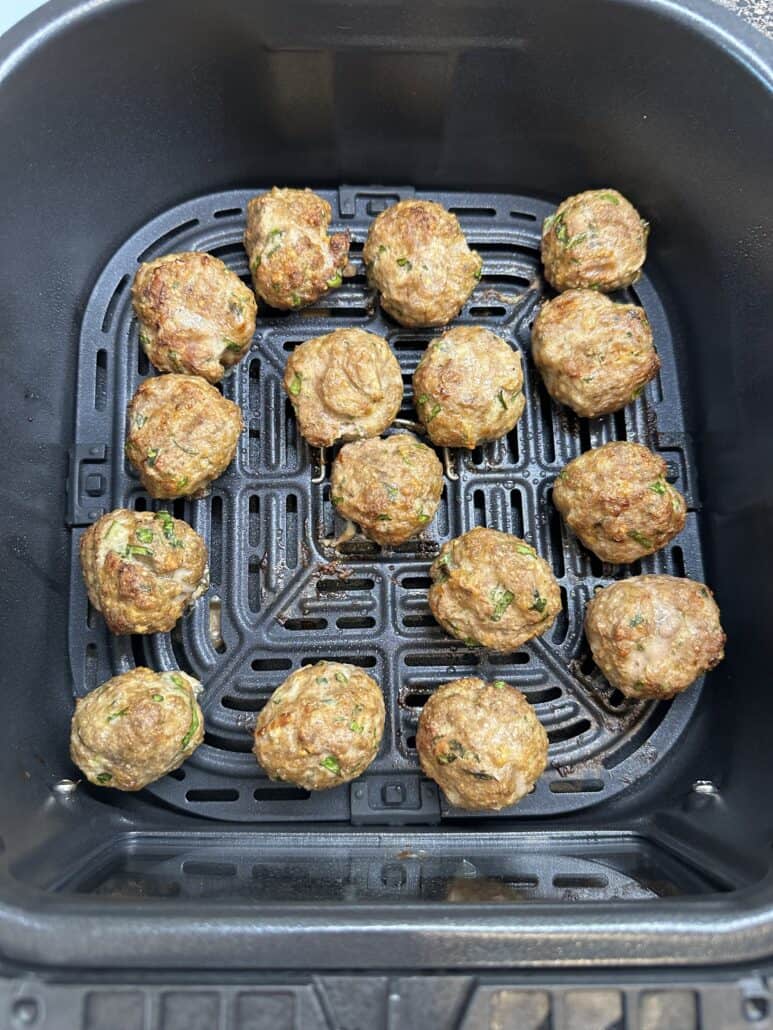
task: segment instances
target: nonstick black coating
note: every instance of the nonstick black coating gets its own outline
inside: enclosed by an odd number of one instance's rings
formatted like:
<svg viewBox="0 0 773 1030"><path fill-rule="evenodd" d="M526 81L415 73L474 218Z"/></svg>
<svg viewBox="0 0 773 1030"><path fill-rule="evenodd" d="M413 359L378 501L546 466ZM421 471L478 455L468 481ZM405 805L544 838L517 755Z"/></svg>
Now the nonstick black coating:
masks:
<svg viewBox="0 0 773 1030"><path fill-rule="evenodd" d="M464 675L502 678L525 691L545 726L551 743L549 768L529 797L498 817L556 814L598 803L646 776L680 738L700 696L700 683L671 703L633 703L608 686L590 661L583 634L584 607L596 588L640 571L703 577L697 528L697 489L686 444L671 332L662 304L647 277L617 298L645 305L663 368L636 403L605 419L585 420L551 402L530 359L530 326L545 292L539 260L541 221L554 207L546 202L503 194L417 193L407 188L346 187L323 193L334 209L334 229L350 229L355 276L310 309L291 314L262 311L250 354L224 382L224 393L242 406L246 427L236 460L205 500L177 502L174 510L203 534L209 545L212 587L193 613L170 635L115 639L87 604L78 558L79 528L73 529L69 653L77 695L137 663L156 668L184 668L205 683L206 742L185 766L147 790L169 803L211 817L245 820L385 819L435 821L448 804L432 784L420 788L415 742L417 718L426 697L439 684ZM427 343L443 330L406 330L382 314L366 282L360 254L372 217L391 203L413 196L439 201L459 216L469 241L483 255L483 277L455 324L485 325L519 349L525 366L526 413L509 437L471 452L448 451L445 495L438 516L419 538L390 551L362 539L333 546L345 527L330 503L330 452L322 471L319 452L303 442L280 381L288 355L300 341L352 324L385 335L400 361L406 388L400 420L413 421L411 376ZM129 291L138 262L177 250L208 250L250 282L241 238L249 192L228 192L195 200L164 214L134 235L109 262L87 305L80 342L76 443L83 460L71 480L72 521L81 526L114 507L149 507L149 500L124 457L126 403L152 369L140 346ZM379 757L359 781L330 791L311 793L268 781L250 752L255 715L293 668L330 656L362 665L384 689L389 714ZM550 563L562 588L564 609L549 632L510 655L490 655L449 639L431 617L426 601L429 563L443 542L479 524L524 536ZM603 566L566 530L551 502L551 485L564 463L588 448L615 439L633 439L657 449L668 462L670 478L689 497L688 525L668 549L628 567ZM107 445L106 461L95 461L92 448Z"/></svg>
<svg viewBox="0 0 773 1030"><path fill-rule="evenodd" d="M678 744L627 789L581 810L536 818L465 825L465 848L476 849L495 828L524 840L538 826L540 851L558 849L560 833L577 832L586 840L619 826L648 837L656 857L667 833L673 851L737 884L758 879L770 862L773 698L769 685L773 560L772 404L773 240L769 232L773 123L771 45L723 10L702 0L561 0L435 4L210 2L84 3L56 0L0 41L0 198L0 311L3 396L0 615L3 671L0 883L3 901L16 896L19 878L43 888L128 838L138 860L151 845L143 830L215 842L245 826L193 818L150 797L116 799L80 788L66 802L52 792L57 781L72 775L66 733L75 684L67 655L71 540L64 489L74 432L76 361L86 307L96 281L125 241L179 203L274 184L387 183L388 192L409 182L432 193L453 190L556 200L579 189L612 184L631 197L653 223L647 279L670 328L681 396L687 465L700 485L700 532L705 578L716 591L729 641L726 660L709 676ZM680 908L656 899L642 905L563 906L558 914L523 905L496 923L479 906L460 919L416 917L421 933L382 933L388 910L335 919L336 947L298 912L268 926L259 911L236 926L225 906L213 906L206 925L196 904L165 920L141 903L107 919L105 899L80 897L66 920L54 921L66 900L49 894L42 909L28 896L0 918L0 948L26 963L121 965L228 965L510 965L514 962L729 961L773 951L765 884L742 908L733 894ZM691 807L691 785L698 779L716 783L718 800ZM385 820L367 797L355 818ZM305 855L313 837L288 826ZM397 835L409 845L417 831L404 826ZM250 757L217 748L228 763ZM282 640L308 638L284 626ZM110 426L98 448L119 434ZM406 916L401 895L393 918ZM226 788L218 758L215 778Z"/></svg>

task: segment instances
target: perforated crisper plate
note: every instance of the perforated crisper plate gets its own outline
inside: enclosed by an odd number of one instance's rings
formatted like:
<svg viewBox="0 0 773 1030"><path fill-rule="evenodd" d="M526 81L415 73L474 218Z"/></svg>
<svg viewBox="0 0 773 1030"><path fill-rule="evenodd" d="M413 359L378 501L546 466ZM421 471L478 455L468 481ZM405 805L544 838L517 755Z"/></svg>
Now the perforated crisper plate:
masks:
<svg viewBox="0 0 773 1030"><path fill-rule="evenodd" d="M235 461L206 499L172 505L209 543L212 587L171 635L115 639L88 605L77 558L82 527L117 505L144 509L150 502L123 458L126 402L151 369L139 348L129 289L139 262L176 250L210 251L248 282L247 258L241 244L246 202L254 192L225 192L191 201L159 216L134 235L110 260L90 297L81 332L75 445L70 480L69 514L73 527L69 643L74 689L78 696L138 662L157 669L182 667L203 681L206 742L181 769L148 788L149 793L185 811L230 820L348 820L373 823L431 822L445 816L461 817L420 774L414 745L418 714L429 693L443 681L466 675L503 678L525 692L549 733L551 764L531 795L499 816L554 815L600 802L644 777L679 739L699 698L700 684L670 703L631 703L607 686L590 662L582 630L584 606L597 586L642 571L702 577L694 484L684 444L681 407L668 321L647 277L625 294L646 308L662 362L661 374L626 411L594 421L581 420L550 402L529 358L530 326L543 291L539 260L539 229L552 204L508 195L414 193L412 189L345 187L322 192L334 209L333 229L350 229L356 275L314 308L290 314L261 310L252 350L223 384L224 394L242 406L246 425ZM327 542L345 528L330 503L329 463L319 484L319 454L302 441L280 383L286 356L300 341L351 324L386 335L402 366L406 394L400 418L413 419L411 377L426 343L441 330L404 330L382 314L366 284L360 256L371 218L386 206L411 195L437 200L457 213L469 241L483 256L483 277L456 324L484 324L519 348L524 358L526 410L515 431L492 445L450 458L459 480L447 478L442 504L423 537L389 551L357 539L334 550ZM359 664L382 685L388 710L380 756L355 784L313 794L267 780L251 754L251 730L258 710L291 670L325 657ZM427 609L428 567L440 544L478 524L522 535L549 561L561 586L564 609L548 633L506 657L472 651L442 633ZM673 546L626 569L603 565L568 535L549 499L555 476L567 459L614 438L638 440L661 452L690 507L686 527Z"/></svg>

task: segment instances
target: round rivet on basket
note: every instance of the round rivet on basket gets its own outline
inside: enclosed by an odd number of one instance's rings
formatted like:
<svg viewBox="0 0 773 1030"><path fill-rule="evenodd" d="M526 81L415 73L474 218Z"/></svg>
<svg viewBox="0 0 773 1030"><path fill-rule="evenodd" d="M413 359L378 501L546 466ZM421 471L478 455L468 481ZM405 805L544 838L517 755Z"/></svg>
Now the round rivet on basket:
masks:
<svg viewBox="0 0 773 1030"><path fill-rule="evenodd" d="M29 1027L33 1026L37 1023L40 1013L40 1006L36 999L32 998L19 998L13 1004L11 1011L13 1026L20 1027Z"/></svg>
<svg viewBox="0 0 773 1030"><path fill-rule="evenodd" d="M54 793L61 797L68 797L73 795L77 788L80 781L75 781L68 779L62 779L54 784L52 789Z"/></svg>
<svg viewBox="0 0 773 1030"><path fill-rule="evenodd" d="M714 797L719 797L719 789L711 780L696 780L692 786L692 791L698 795Z"/></svg>

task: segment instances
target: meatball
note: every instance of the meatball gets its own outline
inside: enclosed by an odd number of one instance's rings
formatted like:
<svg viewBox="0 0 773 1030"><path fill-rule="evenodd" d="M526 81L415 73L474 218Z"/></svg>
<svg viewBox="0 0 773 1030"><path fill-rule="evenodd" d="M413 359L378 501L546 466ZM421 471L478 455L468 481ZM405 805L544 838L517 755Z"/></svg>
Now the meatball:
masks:
<svg viewBox="0 0 773 1030"><path fill-rule="evenodd" d="M436 513L443 490L443 467L434 452L410 433L400 433L384 439L373 439L347 444L342 448L333 464L331 479L331 498L342 516L359 524L366 536L382 545L398 545L422 531Z"/></svg>
<svg viewBox="0 0 773 1030"><path fill-rule="evenodd" d="M452 903L463 904L473 904L497 902L502 903L509 903L527 900L529 896L527 890L520 890L505 881L494 878L475 876L456 876L448 881L448 889L444 900Z"/></svg>
<svg viewBox="0 0 773 1030"><path fill-rule="evenodd" d="M385 717L383 696L378 684L358 667L333 661L322 661L295 671L276 689L258 717L255 729L254 754L271 779L290 782L308 790L322 790L338 786L359 776L375 758L382 739Z"/></svg>
<svg viewBox="0 0 773 1030"><path fill-rule="evenodd" d="M546 767L548 752L547 734L526 698L520 691L500 680L489 683L477 678L463 678L440 686L429 698L421 713L416 738L416 744L422 770L438 784L452 804L460 808L497 810L516 803L528 794Z"/></svg>
<svg viewBox="0 0 773 1030"><path fill-rule="evenodd" d="M101 518L84 532L80 542L80 558L89 599L93 607L102 613L109 628L115 634L147 634L170 631L183 613L208 588L207 549L204 540L185 522L174 518L167 512L136 512L125 509L116 509Z"/></svg>
<svg viewBox="0 0 773 1030"><path fill-rule="evenodd" d="M138 472L144 487L153 498L201 497L206 494L212 481L222 474L234 456L242 426L242 416L239 406L222 396L215 388L199 377L171 374L149 379L142 383L129 404L126 455Z"/></svg>
<svg viewBox="0 0 773 1030"><path fill-rule="evenodd" d="M525 404L520 354L494 333L482 327L460 327L449 330L428 346L413 376L414 399L418 414L432 442L438 445L472 449L479 444L497 439L511 430L520 418Z"/></svg>
<svg viewBox="0 0 773 1030"><path fill-rule="evenodd" d="M600 189L581 193L563 200L554 214L544 220L542 234L542 258L546 279L558 291L575 288L587 288L611 291L629 286L639 279L645 258L649 226L625 197L614 189Z"/></svg>
<svg viewBox="0 0 773 1030"><path fill-rule="evenodd" d="M384 339L374 334L352 327L308 340L296 348L288 359L284 375L284 387L294 407L301 433L310 444L321 447L329 446L339 440L350 440L376 436L389 426L397 414L403 398L403 380L398 362Z"/></svg>
<svg viewBox="0 0 773 1030"><path fill-rule="evenodd" d="M553 399L570 407L580 416L591 418L617 411L636 399L646 383L656 376L661 363L653 344L652 332L645 312L639 306L616 303L596 292L588 290L571 290L543 305L534 322L532 333L532 356Z"/></svg>
<svg viewBox="0 0 773 1030"><path fill-rule="evenodd" d="M616 563L629 563L660 549L685 527L686 505L683 496L666 481L667 466L663 459L638 443L613 442L587 452L568 463L558 476L553 489L553 501L570 528L588 548L604 561Z"/></svg>
<svg viewBox="0 0 773 1030"><path fill-rule="evenodd" d="M255 330L257 307L252 291L220 260L206 253L185 252L167 255L141 265L135 277L132 292L133 305L139 324L139 339L150 361L162 372L188 373L200 376L212 383L220 381L228 368L238 362L248 350Z"/></svg>
<svg viewBox="0 0 773 1030"><path fill-rule="evenodd" d="M432 581L428 598L432 614L445 630L471 646L482 646L498 652L511 652L526 641L545 632L552 624L561 608L560 590L549 566L524 540L504 532L478 527L444 544L430 569Z"/></svg>
<svg viewBox="0 0 773 1030"><path fill-rule="evenodd" d="M705 672L715 667L724 656L725 635L720 622L720 613L710 590L700 582L663 575L645 575L622 580L598 591L586 608L585 630L594 660L612 686L631 698L669 698L683 691Z"/></svg>
<svg viewBox="0 0 773 1030"><path fill-rule="evenodd" d="M140 667L110 679L77 701L71 727L71 758L91 783L127 791L136 791L176 769L194 752L204 738L204 719L197 700L201 687L196 679L180 671L158 673Z"/></svg>
<svg viewBox="0 0 773 1030"><path fill-rule="evenodd" d="M350 236L348 231L327 235L332 213L329 203L308 189L274 189L251 199L247 207L247 220L244 242L256 292L268 305L280 309L294 309L313 303L329 290L342 284L342 272L347 265Z"/></svg>
<svg viewBox="0 0 773 1030"><path fill-rule="evenodd" d="M470 250L457 218L438 203L420 200L407 200L390 207L376 217L371 226L363 252L363 257L371 284L381 293L381 307L403 326L421 327L445 325L457 316L480 279L483 261L477 252Z"/></svg>

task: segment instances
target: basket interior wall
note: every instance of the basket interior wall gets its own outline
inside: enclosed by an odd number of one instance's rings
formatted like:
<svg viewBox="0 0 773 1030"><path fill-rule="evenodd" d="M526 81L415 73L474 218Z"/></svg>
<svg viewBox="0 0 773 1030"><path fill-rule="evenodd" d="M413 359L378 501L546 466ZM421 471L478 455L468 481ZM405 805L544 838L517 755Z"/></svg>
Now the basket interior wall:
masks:
<svg viewBox="0 0 773 1030"><path fill-rule="evenodd" d="M67 641L71 553L64 492L74 428L76 357L87 300L102 270L128 237L176 204L231 188L243 191L264 184L410 183L434 192L466 189L552 200L587 185L613 184L634 199L653 223L648 282L669 326L681 394L684 434L700 489L700 531L705 576L716 592L730 641L726 660L707 683L681 743L638 788L562 818L561 824L586 830L644 819L656 825L696 779L711 779L721 787L722 803L697 817L683 812L698 847L733 859L768 847L773 819L760 801L773 785L773 761L764 729L773 719L773 698L767 687L773 485L768 454L773 428L773 371L769 343L773 251L763 228L771 114L763 81L718 46L708 46L691 27L627 5L584 2L530 6L492 3L471 10L451 6L441 24L424 4L392 14L376 5L325 8L350 26L345 38L313 7L301 18L297 5L267 5L257 20L239 3L191 6L165 0L154 5L150 27L147 5L121 5L58 31L17 66L3 69L0 110L3 138L13 140L0 164L0 187L7 202L0 242L3 400L3 485L0 629L6 686L0 698L5 736L0 758L5 857L10 864L56 841L96 841L117 828L185 827L187 817L138 799L116 809L85 794L69 809L54 797L51 785L70 773L66 731L73 691ZM393 720L394 761L411 762L402 713ZM362 557L356 575L388 588L383 565ZM499 517L512 522L518 511L499 488ZM432 679L422 665L406 666L419 688ZM477 518L474 485L458 511ZM324 488L308 502L326 519ZM250 391L247 365L239 388Z"/></svg>

